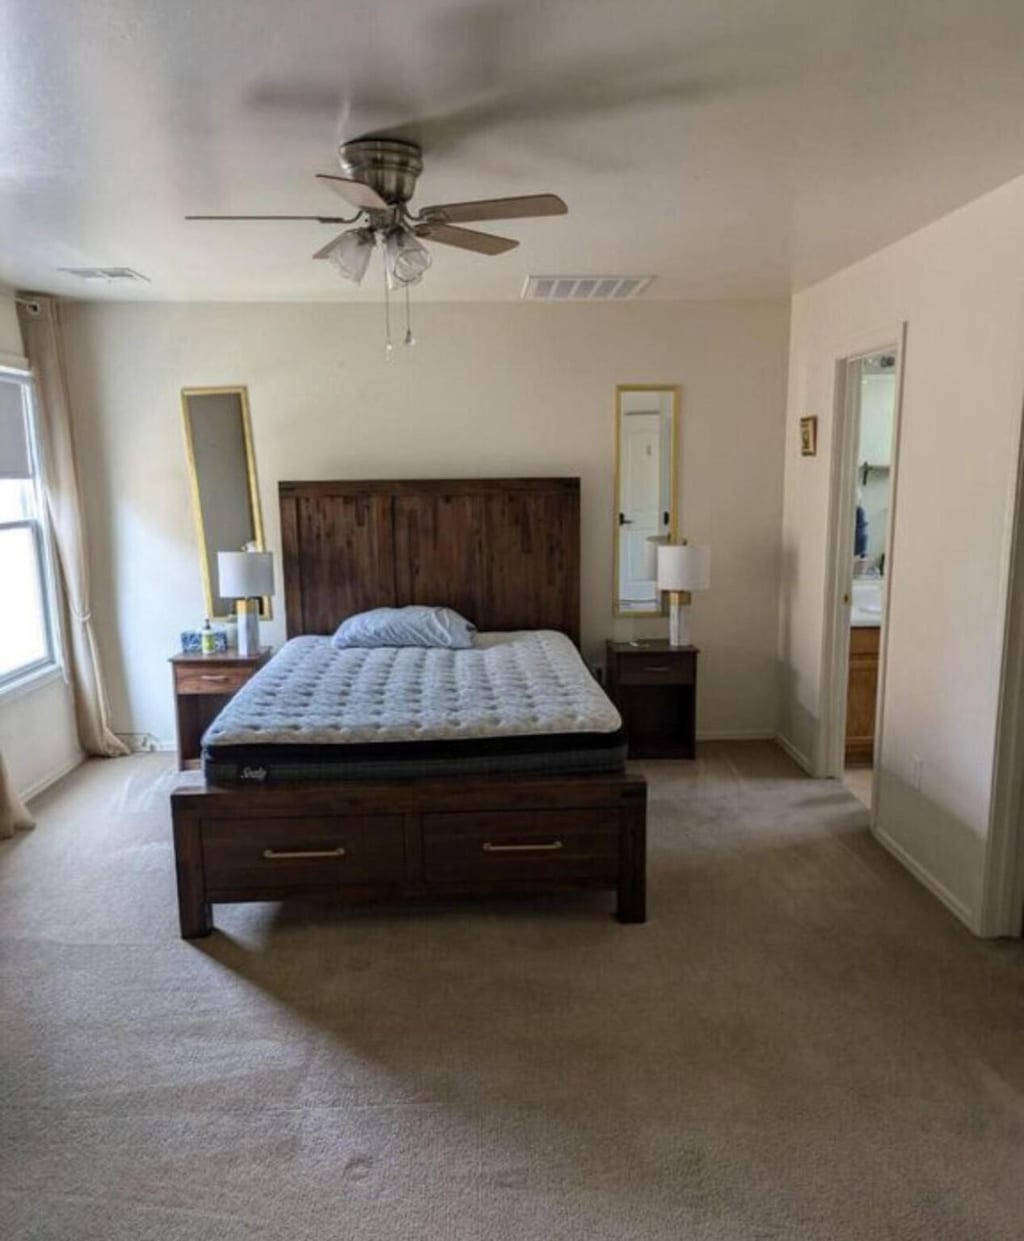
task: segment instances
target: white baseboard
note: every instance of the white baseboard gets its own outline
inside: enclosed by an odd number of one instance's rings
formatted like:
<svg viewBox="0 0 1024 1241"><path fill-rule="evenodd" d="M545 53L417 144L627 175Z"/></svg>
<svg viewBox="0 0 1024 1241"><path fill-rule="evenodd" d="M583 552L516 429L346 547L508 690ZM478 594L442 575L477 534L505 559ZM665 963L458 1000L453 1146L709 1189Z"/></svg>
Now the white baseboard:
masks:
<svg viewBox="0 0 1024 1241"><path fill-rule="evenodd" d="M775 736L774 730L712 730L710 731L697 731L696 738L697 742L708 741L746 741L773 740Z"/></svg>
<svg viewBox="0 0 1024 1241"><path fill-rule="evenodd" d="M84 761L86 755L79 753L72 759L36 781L25 789L20 791L19 795L23 801L28 802L74 770Z"/></svg>
<svg viewBox="0 0 1024 1241"><path fill-rule="evenodd" d="M980 934L974 911L956 896L924 866L914 858L879 825L874 824L871 829L872 834L885 849L894 857L920 882L975 934Z"/></svg>
<svg viewBox="0 0 1024 1241"><path fill-rule="evenodd" d="M808 775L814 776L813 764L807 756L780 733L775 733L773 738L782 750Z"/></svg>
<svg viewBox="0 0 1024 1241"><path fill-rule="evenodd" d="M139 753L172 752L176 751L176 743L172 740L160 739L149 733L117 733L118 738L125 743L133 754Z"/></svg>

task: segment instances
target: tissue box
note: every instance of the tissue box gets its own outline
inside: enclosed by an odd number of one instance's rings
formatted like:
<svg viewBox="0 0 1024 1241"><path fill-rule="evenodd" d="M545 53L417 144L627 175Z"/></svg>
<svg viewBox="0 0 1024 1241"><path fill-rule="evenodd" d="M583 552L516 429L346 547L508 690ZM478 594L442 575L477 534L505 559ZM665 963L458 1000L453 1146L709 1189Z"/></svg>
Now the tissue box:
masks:
<svg viewBox="0 0 1024 1241"><path fill-rule="evenodd" d="M184 653L202 653L202 630L194 629L181 632L181 648ZM228 649L228 640L226 631L222 629L214 629L213 631L215 653L226 653Z"/></svg>

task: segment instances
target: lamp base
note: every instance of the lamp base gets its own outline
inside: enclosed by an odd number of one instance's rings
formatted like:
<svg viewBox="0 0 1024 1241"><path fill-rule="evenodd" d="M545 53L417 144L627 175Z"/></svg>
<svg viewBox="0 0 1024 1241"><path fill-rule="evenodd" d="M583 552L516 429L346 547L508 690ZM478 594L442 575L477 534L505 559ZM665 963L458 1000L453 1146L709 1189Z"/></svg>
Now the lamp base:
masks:
<svg viewBox="0 0 1024 1241"><path fill-rule="evenodd" d="M251 657L259 654L260 646L259 621L259 611L260 601L256 598L238 600L236 606L238 621L238 655Z"/></svg>
<svg viewBox="0 0 1024 1241"><path fill-rule="evenodd" d="M669 633L669 645L673 647L688 647L692 645L690 625L690 608L688 592L670 591ZM682 602L685 594L686 602Z"/></svg>

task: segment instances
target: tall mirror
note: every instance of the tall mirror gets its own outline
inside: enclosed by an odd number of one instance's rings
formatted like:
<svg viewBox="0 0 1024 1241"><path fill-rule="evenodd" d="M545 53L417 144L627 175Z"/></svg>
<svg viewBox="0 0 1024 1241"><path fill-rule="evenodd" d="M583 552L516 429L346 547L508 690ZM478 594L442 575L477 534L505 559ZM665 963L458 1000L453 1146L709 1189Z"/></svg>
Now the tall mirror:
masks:
<svg viewBox="0 0 1024 1241"><path fill-rule="evenodd" d="M265 550L250 423L247 390L243 387L182 389L182 411L207 615L212 619L228 619L234 614L234 600L220 596L217 578L217 552L250 548ZM264 619L270 618L270 599L262 599L260 613Z"/></svg>
<svg viewBox="0 0 1024 1241"><path fill-rule="evenodd" d="M665 610L657 585L657 545L675 540L677 531L676 488L679 388L673 385L618 385L615 420L616 446L614 572L614 615L619 616L661 615Z"/></svg>

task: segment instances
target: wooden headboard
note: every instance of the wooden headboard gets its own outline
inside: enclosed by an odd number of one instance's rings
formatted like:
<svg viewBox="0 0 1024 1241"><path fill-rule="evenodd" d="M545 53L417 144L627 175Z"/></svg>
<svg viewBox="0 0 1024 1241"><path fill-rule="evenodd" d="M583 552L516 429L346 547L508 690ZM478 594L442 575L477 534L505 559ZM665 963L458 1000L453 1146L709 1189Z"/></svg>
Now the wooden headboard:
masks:
<svg viewBox="0 0 1024 1241"><path fill-rule="evenodd" d="M279 483L287 636L332 633L346 616L375 607L415 604L450 605L483 630L558 629L579 643L579 478L446 480L287 482Z"/></svg>

